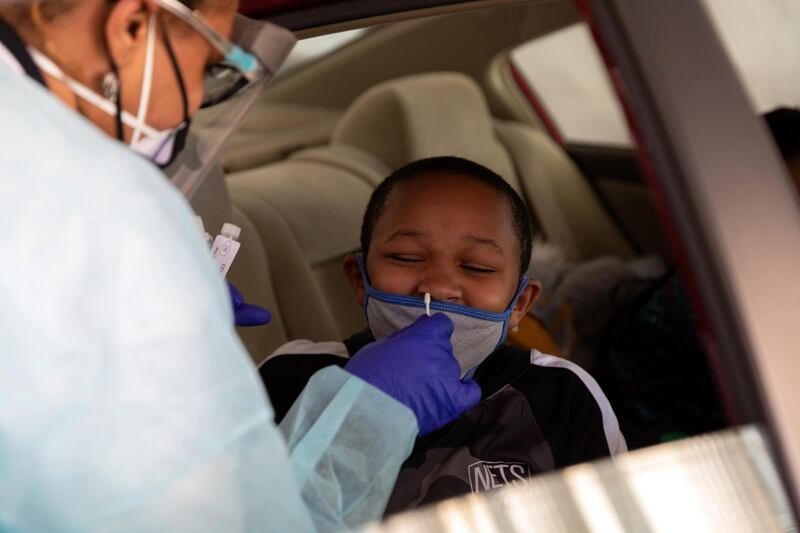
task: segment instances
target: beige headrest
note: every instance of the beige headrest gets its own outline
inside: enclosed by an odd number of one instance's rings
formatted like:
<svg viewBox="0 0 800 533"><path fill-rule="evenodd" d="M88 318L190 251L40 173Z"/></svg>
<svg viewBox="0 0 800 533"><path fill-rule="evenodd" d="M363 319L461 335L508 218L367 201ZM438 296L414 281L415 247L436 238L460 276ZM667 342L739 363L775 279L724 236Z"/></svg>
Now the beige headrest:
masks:
<svg viewBox="0 0 800 533"><path fill-rule="evenodd" d="M454 155L473 160L495 171L517 188L518 184L510 157L495 136L493 123L487 104L479 86L470 78L463 74L451 72L435 72L416 75L389 80L371 88L353 102L334 130L332 143L353 145L372 153L394 169L418 159L435 156Z"/></svg>

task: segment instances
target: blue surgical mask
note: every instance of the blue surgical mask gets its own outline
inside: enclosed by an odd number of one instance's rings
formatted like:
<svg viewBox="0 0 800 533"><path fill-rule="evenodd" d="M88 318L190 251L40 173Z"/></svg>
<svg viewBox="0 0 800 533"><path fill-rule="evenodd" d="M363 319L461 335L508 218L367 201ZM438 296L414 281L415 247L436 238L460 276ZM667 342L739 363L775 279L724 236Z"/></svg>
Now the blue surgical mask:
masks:
<svg viewBox="0 0 800 533"><path fill-rule="evenodd" d="M508 322L516 302L528 283L528 278L522 275L515 295L504 312L491 312L463 305L434 300L430 302L430 311L445 313L454 323L454 331L451 339L455 357L460 365L462 377L469 374L505 340L508 330ZM371 286L366 270L362 253L356 255L363 279L366 293L364 307L368 325L376 340L386 337L412 323L421 315L426 313L426 305L423 298L393 294L380 291Z"/></svg>

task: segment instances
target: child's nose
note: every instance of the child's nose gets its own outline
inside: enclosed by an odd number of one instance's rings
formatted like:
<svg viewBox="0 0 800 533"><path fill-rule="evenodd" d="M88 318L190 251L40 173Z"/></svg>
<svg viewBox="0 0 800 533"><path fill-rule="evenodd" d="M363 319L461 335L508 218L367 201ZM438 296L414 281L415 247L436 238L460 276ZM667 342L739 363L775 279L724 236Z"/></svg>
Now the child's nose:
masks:
<svg viewBox="0 0 800 533"><path fill-rule="evenodd" d="M459 303L462 297L460 286L455 281L453 276L442 270L431 271L426 272L418 284L417 288L417 292L420 297L424 297L424 293L430 293L433 300L435 300Z"/></svg>

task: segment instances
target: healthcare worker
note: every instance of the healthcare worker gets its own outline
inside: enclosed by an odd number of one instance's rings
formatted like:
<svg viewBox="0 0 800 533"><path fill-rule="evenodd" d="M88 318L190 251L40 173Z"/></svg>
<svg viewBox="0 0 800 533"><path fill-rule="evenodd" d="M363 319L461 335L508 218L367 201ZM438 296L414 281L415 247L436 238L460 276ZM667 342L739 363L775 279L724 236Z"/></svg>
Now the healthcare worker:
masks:
<svg viewBox="0 0 800 533"><path fill-rule="evenodd" d="M259 76L256 58L229 40L236 4L227 0L52 0L21 4L0 0L0 226L3 232L0 265L0 531L268 531L295 532L338 529L379 517L396 475L415 438L450 421L477 402L481 392L473 381L460 381L449 338L453 326L444 315L433 315L363 350L345 369L331 368L315 374L279 430L272 424L272 411L256 373L234 331L229 294L214 267L186 201L158 169L180 151L190 118L205 99L229 97ZM204 93L204 74L210 66L216 77Z"/></svg>

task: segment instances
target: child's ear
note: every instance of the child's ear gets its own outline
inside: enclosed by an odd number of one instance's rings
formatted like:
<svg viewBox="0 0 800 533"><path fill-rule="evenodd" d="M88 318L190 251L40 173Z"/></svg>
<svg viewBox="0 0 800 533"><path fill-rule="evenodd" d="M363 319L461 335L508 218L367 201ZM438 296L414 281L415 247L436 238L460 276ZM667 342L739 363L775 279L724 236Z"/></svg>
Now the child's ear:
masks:
<svg viewBox="0 0 800 533"><path fill-rule="evenodd" d="M350 282L354 290L358 304L363 306L365 297L365 291L364 282L355 254L348 254L344 257L343 264L343 269L346 276Z"/></svg>
<svg viewBox="0 0 800 533"><path fill-rule="evenodd" d="M535 302L542 290L542 286L540 282L536 280L529 280L527 285L518 298L512 310L508 325L509 329L516 327L524 316Z"/></svg>

